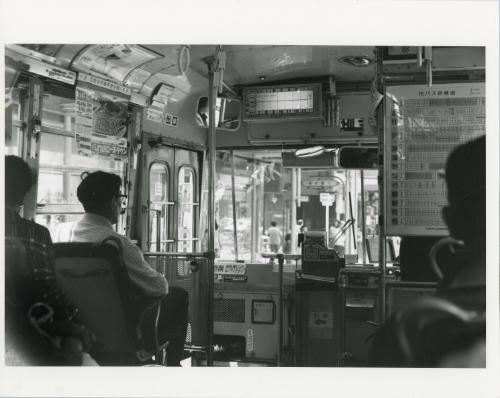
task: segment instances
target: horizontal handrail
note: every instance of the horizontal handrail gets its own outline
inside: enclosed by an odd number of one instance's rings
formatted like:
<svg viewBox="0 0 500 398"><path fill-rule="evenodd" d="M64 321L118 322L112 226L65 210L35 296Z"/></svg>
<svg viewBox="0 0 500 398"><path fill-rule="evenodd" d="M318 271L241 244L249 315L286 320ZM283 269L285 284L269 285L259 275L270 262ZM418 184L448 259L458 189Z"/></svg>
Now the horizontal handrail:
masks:
<svg viewBox="0 0 500 398"><path fill-rule="evenodd" d="M438 284L435 282L427 282L411 281L391 280L387 280L386 283L387 286L400 287L405 287L426 288L437 288Z"/></svg>
<svg viewBox="0 0 500 398"><path fill-rule="evenodd" d="M260 257L267 258L278 258L281 256L285 259L290 259L297 260L301 258L301 254L295 254L275 253L263 252L259 254L262 256Z"/></svg>
<svg viewBox="0 0 500 398"><path fill-rule="evenodd" d="M208 258L210 253L206 252L188 252L190 253L184 252L145 252L142 254L146 257L176 257L197 258Z"/></svg>

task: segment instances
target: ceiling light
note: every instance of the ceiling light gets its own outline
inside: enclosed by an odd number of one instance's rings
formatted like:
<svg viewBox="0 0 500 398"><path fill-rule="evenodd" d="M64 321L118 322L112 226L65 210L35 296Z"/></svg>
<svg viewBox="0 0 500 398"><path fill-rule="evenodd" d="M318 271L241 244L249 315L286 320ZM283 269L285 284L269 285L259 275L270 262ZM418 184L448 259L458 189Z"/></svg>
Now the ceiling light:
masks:
<svg viewBox="0 0 500 398"><path fill-rule="evenodd" d="M295 157L300 158L308 158L317 156L321 155L325 151L323 146L315 146L313 147L303 148L299 149L294 152Z"/></svg>
<svg viewBox="0 0 500 398"><path fill-rule="evenodd" d="M360 55L358 56L346 56L339 59L338 62L352 66L359 67L365 67L370 65L373 61L368 56L364 55Z"/></svg>

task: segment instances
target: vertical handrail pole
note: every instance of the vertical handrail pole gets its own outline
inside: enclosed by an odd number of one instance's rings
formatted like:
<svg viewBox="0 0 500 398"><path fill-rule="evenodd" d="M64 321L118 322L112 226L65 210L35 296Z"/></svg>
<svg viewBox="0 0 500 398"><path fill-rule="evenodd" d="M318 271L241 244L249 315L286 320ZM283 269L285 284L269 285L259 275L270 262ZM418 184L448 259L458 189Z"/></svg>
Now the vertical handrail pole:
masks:
<svg viewBox="0 0 500 398"><path fill-rule="evenodd" d="M207 275L208 279L208 288L207 319L208 325L207 348L207 366L213 366L213 341L214 285L214 271L215 249L215 200L214 196L215 178L215 165L216 159L215 152L216 148L215 113L216 97L217 93L215 87L215 71L217 59L208 61L209 93L209 117L208 140L208 161L209 165L208 170L208 250L209 254Z"/></svg>
<svg viewBox="0 0 500 398"><path fill-rule="evenodd" d="M339 275L339 300L338 304L339 314L339 351L337 354L337 366L340 367L344 366L347 353L346 352L346 332L345 309L346 298L347 276L341 269Z"/></svg>
<svg viewBox="0 0 500 398"><path fill-rule="evenodd" d="M366 220L364 194L365 196L364 183L364 170L360 171L361 193L361 211L362 233L362 242L363 264L366 264Z"/></svg>
<svg viewBox="0 0 500 398"><path fill-rule="evenodd" d="M251 237L252 241L251 244L251 261L252 263L256 261L256 254L259 250L258 243L259 242L258 238L258 234L259 228L257 220L258 220L257 215L257 185L256 178L252 178L252 192L251 199L252 201L251 206L252 232ZM252 164L252 175L255 171L257 166L255 160Z"/></svg>
<svg viewBox="0 0 500 398"><path fill-rule="evenodd" d="M329 248L330 248L329 241L330 237L329 228L329 220L330 216L329 214L330 206L327 204L325 207L325 231L326 239L325 246Z"/></svg>
<svg viewBox="0 0 500 398"><path fill-rule="evenodd" d="M292 186L291 209L291 253L294 254L297 252L297 241L298 239L296 231L296 224L297 202L297 179L296 175L298 170L294 167L292 170Z"/></svg>
<svg viewBox="0 0 500 398"><path fill-rule="evenodd" d="M234 156L234 152L232 149L230 153L231 157L231 178L232 198L232 202L233 224L233 234L235 254L235 259L237 262L239 258L238 253L237 229L236 210L236 205L235 182L235 175Z"/></svg>
<svg viewBox="0 0 500 398"><path fill-rule="evenodd" d="M283 338L283 275L284 255L280 253L278 255L279 277L279 292L278 315L279 316L278 323L278 350L277 365L278 367L282 365L282 360Z"/></svg>
<svg viewBox="0 0 500 398"><path fill-rule="evenodd" d="M157 252L161 252L161 220L162 210L156 209L155 208L156 218L156 250Z"/></svg>
<svg viewBox="0 0 500 398"><path fill-rule="evenodd" d="M382 106L378 108L377 120L379 140L379 173L378 177L379 197L379 254L378 258L379 262L380 279L379 288L380 310L380 317L379 321L384 323L386 314L386 255L385 251L386 243L386 230L384 222L385 204L384 177L385 164L389 164L384 152L385 146L385 139L386 129L391 127L391 121L387 127L387 117L392 118L392 104L388 108L388 101L385 95L385 89L382 75L381 74L383 69L382 60L382 48L377 48L377 81L378 85L377 89L382 91L384 95Z"/></svg>

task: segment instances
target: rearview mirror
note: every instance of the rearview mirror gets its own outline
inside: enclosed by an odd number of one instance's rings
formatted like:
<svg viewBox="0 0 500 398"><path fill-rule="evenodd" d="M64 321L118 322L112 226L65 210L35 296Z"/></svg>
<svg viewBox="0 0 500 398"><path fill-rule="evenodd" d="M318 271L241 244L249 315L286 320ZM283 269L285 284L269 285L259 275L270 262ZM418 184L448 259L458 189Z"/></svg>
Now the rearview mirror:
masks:
<svg viewBox="0 0 500 398"><path fill-rule="evenodd" d="M242 106L242 102L238 99L223 97L218 97L216 101L215 117L216 119L216 129L218 130L235 131L239 129L240 125ZM196 118L198 126L203 127L209 127L209 122L208 97L199 97L197 108L197 113Z"/></svg>
<svg viewBox="0 0 500 398"><path fill-rule="evenodd" d="M378 169L378 148L374 147L342 147L338 153L338 166L342 168L351 169Z"/></svg>

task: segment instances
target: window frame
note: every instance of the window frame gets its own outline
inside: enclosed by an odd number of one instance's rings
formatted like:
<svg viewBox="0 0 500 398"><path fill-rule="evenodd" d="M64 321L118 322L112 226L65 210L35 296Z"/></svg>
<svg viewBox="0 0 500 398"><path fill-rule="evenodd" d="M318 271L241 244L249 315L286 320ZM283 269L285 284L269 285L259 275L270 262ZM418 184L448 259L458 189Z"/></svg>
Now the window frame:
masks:
<svg viewBox="0 0 500 398"><path fill-rule="evenodd" d="M171 172L169 164L167 162L160 160L155 160L150 163L148 170L148 178L147 185L148 183L147 216L147 247L149 251L154 252L151 246L156 245L156 252L161 252L162 248L167 252L168 244L176 242L170 237L169 218L170 206L174 206L174 202L170 200L172 196L170 188L171 178ZM166 187L166 192L165 199L167 200L162 202L162 211L165 215L164 235L165 239L160 239L160 248L158 248L158 239L152 240L152 216L151 218L152 211L151 204L152 206L151 195L151 172L154 166L161 165L165 171L166 177L164 186ZM159 201L154 203L160 203Z"/></svg>
<svg viewBox="0 0 500 398"><path fill-rule="evenodd" d="M179 246L181 242L192 242L191 251L185 251L188 252L194 252L196 249L196 245L199 239L198 235L197 216L197 211L199 211L200 205L198 187L197 182L198 180L195 168L189 164L183 164L178 167L177 174L177 227L175 241L177 245L177 251L182 252ZM192 202L188 203L181 203L179 189L181 185L180 173L186 169L190 171L193 179L191 185L193 190L192 193ZM192 225L191 229L192 233L192 238L179 238L180 228L180 224L181 206L190 206L192 207Z"/></svg>

